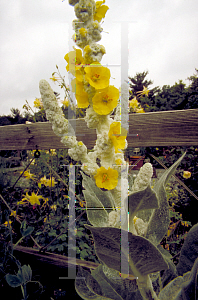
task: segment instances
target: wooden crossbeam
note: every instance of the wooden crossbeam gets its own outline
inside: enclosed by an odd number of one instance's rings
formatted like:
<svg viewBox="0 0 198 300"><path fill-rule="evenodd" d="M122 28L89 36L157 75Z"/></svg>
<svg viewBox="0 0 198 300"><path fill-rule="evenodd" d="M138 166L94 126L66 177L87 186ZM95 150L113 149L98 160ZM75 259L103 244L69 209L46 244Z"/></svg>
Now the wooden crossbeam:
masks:
<svg viewBox="0 0 198 300"><path fill-rule="evenodd" d="M187 110L155 112L129 115L129 132L127 137L128 147L174 146L194 146L198 145L198 109L191 109ZM54 134L52 130L52 125L48 122L40 122L36 123L17 125L0 126L0 150L20 150L49 149L62 149L67 148L59 141L62 139ZM89 129L83 119L79 119L75 120L69 120L75 129L77 140L84 142L88 149L92 149L94 147L96 139L96 133L94 129Z"/></svg>
<svg viewBox="0 0 198 300"><path fill-rule="evenodd" d="M35 260L41 263L46 263L50 265L54 265L59 267L62 268L77 266L77 265L85 267L89 269L96 269L99 265L100 264L89 261L82 260L75 258L69 258L66 256L61 255L47 252L43 254L39 252L39 250L28 247L21 246L17 245L15 250L13 251L23 253L23 256L28 258L30 262L31 261L32 261L33 256Z"/></svg>

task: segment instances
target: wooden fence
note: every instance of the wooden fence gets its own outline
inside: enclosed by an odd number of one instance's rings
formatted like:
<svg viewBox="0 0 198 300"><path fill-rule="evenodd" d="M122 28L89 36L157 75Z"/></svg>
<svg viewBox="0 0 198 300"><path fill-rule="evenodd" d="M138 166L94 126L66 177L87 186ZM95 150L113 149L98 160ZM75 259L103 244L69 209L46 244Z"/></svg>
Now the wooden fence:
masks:
<svg viewBox="0 0 198 300"><path fill-rule="evenodd" d="M171 146L193 146L198 145L198 109L190 109L188 110L156 112L129 115L129 130L127 138L129 148L134 147ZM51 122L39 122L38 123L15 125L0 126L0 150L17 150L52 149L62 149L66 147L60 142L61 138L56 136L52 130ZM84 142L88 149L90 149L94 147L96 139L96 133L94 129L88 129L84 119L70 120L70 121L76 132L77 139Z"/></svg>
<svg viewBox="0 0 198 300"><path fill-rule="evenodd" d="M139 114L133 114L129 115L129 132L127 137L128 147L176 146L194 146L198 145L198 109L188 109L190 110L156 112ZM60 141L60 137L58 137L53 133L51 124L48 122L40 122L30 124L16 125L0 126L0 150L18 150L51 149L61 149L66 148ZM27 261L34 258L37 262L42 263L42 262L62 268L80 265L92 269L96 268L98 265L92 262L82 261L78 259L69 261L67 257L51 253L40 254L38 250L20 246L16 246L16 250L20 257L24 257ZM96 138L96 134L95 130L87 128L84 119L79 119L75 120L70 120L71 124L76 128L76 134L78 141L82 140L89 150L95 145Z"/></svg>

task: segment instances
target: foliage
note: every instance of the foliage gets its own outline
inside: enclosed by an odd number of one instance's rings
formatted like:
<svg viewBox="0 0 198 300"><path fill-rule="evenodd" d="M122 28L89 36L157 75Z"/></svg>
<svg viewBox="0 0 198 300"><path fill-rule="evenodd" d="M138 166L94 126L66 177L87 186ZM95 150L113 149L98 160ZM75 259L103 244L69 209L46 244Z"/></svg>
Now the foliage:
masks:
<svg viewBox="0 0 198 300"><path fill-rule="evenodd" d="M156 87L150 89L149 86L153 84L153 81L145 79L149 72L145 71L141 73L136 73L135 77L129 77L130 94L130 100L135 96L137 96L139 91L142 91L144 86L150 90L148 96L141 96L139 100L138 100L143 108L144 108L146 112L153 111L163 111L174 110L189 109L193 109L198 108L198 69L195 68L196 73L186 79L190 81L188 87L181 79L172 86L168 85L163 85L162 88Z"/></svg>

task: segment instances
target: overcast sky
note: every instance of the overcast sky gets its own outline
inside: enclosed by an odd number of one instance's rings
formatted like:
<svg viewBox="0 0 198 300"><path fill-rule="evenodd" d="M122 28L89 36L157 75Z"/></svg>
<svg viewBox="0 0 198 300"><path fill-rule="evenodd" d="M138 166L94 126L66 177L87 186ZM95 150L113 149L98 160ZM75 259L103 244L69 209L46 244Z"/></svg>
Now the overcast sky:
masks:
<svg viewBox="0 0 198 300"><path fill-rule="evenodd" d="M102 28L103 28L102 39L98 43L105 46L106 52L101 62L102 64L115 65L110 67L112 78L110 83L119 88L121 78L120 74L121 54L121 21L127 21L129 30L128 35L129 42L128 47L128 54L129 66L128 75L132 77L138 72L149 71L147 78L153 80L153 86L172 85L181 79L188 85L187 77L193 75L198 67L198 0L106 0L105 4L109 6ZM75 19L74 8L68 4L68 1L54 0L0 0L0 7L0 97L0 115L9 114L12 107L17 108L21 111L26 99L32 107L36 97L40 98L39 87L38 89L40 79L45 79L51 83L51 87L63 97L63 94L59 87L50 80L52 72L56 71L57 64L67 83L69 83L64 56L69 50L69 38L71 42L71 21Z"/></svg>

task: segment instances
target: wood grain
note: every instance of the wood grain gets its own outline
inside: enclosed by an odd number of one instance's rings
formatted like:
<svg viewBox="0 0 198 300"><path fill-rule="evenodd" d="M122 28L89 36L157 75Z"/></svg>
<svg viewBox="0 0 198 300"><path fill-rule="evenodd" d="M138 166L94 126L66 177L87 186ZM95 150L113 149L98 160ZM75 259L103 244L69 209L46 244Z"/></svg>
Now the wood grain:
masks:
<svg viewBox="0 0 198 300"><path fill-rule="evenodd" d="M176 146L193 146L198 145L198 109L191 109L187 110L156 112L129 115L129 132L127 137L128 147ZM62 149L67 148L59 141L62 139L54 134L52 130L52 125L48 122L40 122L36 123L17 125L0 126L0 150L17 150L52 149ZM69 120L75 129L77 140L82 141L90 150L94 147L96 139L96 133L94 129L88 129L84 119L79 119L75 120Z"/></svg>
<svg viewBox="0 0 198 300"><path fill-rule="evenodd" d="M90 269L96 269L99 265L98 263L82 260L75 258L69 258L66 256L47 252L43 253L40 253L39 250L28 247L21 246L17 245L14 251L16 252L23 253L23 257L28 257L26 258L30 260L29 261L33 260L30 258L34 257L34 258L37 262L44 263L62 268L73 267L78 265Z"/></svg>

